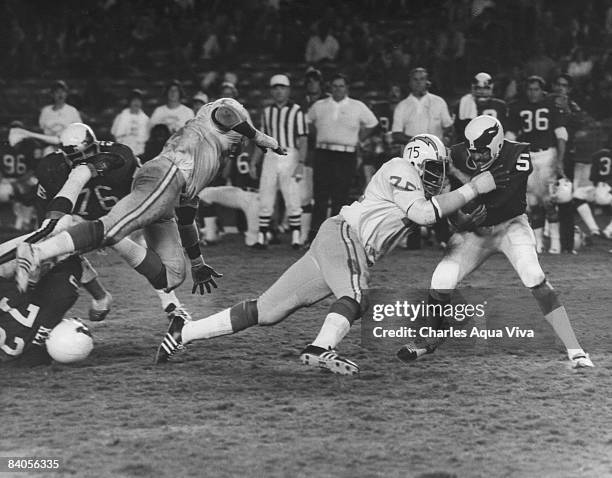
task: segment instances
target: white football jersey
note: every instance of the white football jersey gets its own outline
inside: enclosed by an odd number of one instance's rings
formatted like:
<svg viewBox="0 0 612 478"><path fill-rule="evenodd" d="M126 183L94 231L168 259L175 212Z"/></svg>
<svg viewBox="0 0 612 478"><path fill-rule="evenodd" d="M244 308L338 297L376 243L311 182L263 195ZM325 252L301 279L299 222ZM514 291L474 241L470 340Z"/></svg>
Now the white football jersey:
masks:
<svg viewBox="0 0 612 478"><path fill-rule="evenodd" d="M404 158L394 158L384 164L375 174L368 185L361 199L341 209L340 214L358 234L369 261L374 263L398 244L410 231L414 224L409 221L406 216L407 211L417 199L424 198L422 182L417 169Z"/></svg>
<svg viewBox="0 0 612 478"><path fill-rule="evenodd" d="M216 101L206 104L200 108L195 118L189 121L168 139L160 155L170 159L181 171L184 175L186 180L186 197L191 200L206 186L212 181L218 172L222 156L230 150L231 146L241 141L242 135L232 130L224 131L215 124L212 118L212 111L221 106L226 106L232 108L240 118L246 119L248 115L243 106L235 100L227 98L223 98Z"/></svg>

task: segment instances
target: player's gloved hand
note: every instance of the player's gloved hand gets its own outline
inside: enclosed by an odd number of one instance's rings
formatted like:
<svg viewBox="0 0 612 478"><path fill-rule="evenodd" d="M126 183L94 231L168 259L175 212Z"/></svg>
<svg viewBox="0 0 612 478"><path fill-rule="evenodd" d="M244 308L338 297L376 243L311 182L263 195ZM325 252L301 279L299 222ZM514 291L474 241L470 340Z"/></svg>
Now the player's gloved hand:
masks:
<svg viewBox="0 0 612 478"><path fill-rule="evenodd" d="M503 166L499 166L491 170L486 171L477 175L471 179L470 183L479 195L485 194L496 189L502 189L508 185L510 180L510 174Z"/></svg>
<svg viewBox="0 0 612 478"><path fill-rule="evenodd" d="M210 266L205 263L202 257L200 257L191 261L191 268L193 283L192 294L195 294L199 287L199 292L202 296L204 293L204 286L209 294L212 291L211 286L217 289L217 285L214 279L217 278L221 278L223 275L217 272Z"/></svg>
<svg viewBox="0 0 612 478"><path fill-rule="evenodd" d="M457 211L451 220L452 223L458 232L473 230L474 229L482 224L486 218L487 212L485 204L481 204L468 213L461 210Z"/></svg>
<svg viewBox="0 0 612 478"><path fill-rule="evenodd" d="M102 176L109 171L121 168L125 163L124 158L116 154L104 152L102 152L77 163L74 165L84 164L89 168L92 173L92 177Z"/></svg>
<svg viewBox="0 0 612 478"><path fill-rule="evenodd" d="M257 130L254 139L255 142L265 153L268 148L277 154L282 155L286 155L287 153L285 149L281 148L276 139L261 132Z"/></svg>

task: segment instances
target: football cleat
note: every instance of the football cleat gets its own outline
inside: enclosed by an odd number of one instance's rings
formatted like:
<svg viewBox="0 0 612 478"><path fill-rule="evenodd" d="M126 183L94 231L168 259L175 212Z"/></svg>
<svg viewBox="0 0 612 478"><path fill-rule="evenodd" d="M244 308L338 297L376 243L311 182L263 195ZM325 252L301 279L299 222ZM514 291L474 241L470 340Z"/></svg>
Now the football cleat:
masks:
<svg viewBox="0 0 612 478"><path fill-rule="evenodd" d="M31 243L23 243L19 244L16 250L16 264L15 279L18 290L23 293L27 290L30 279L40 267L40 261L34 246Z"/></svg>
<svg viewBox="0 0 612 478"><path fill-rule="evenodd" d="M594 367L593 363L590 359L589 354L584 352L580 352L571 357L568 357L571 363L572 368L583 368Z"/></svg>
<svg viewBox="0 0 612 478"><path fill-rule="evenodd" d="M111 309L113 299L111 294L107 292L104 298L98 301L93 299L89 311L89 321L99 322L104 320L107 316Z"/></svg>
<svg viewBox="0 0 612 478"><path fill-rule="evenodd" d="M180 315L186 321L191 321L192 318L188 311L183 306L174 304L175 303L170 303L165 309L169 323L173 320L176 315Z"/></svg>
<svg viewBox="0 0 612 478"><path fill-rule="evenodd" d="M300 357L301 362L306 365L327 369L334 373L345 375L354 375L359 373L359 368L357 364L345 358L338 355L334 349L326 349L310 344L301 352Z"/></svg>
<svg viewBox="0 0 612 478"><path fill-rule="evenodd" d="M171 318L167 332L158 348L155 358L155 364L166 363L174 355L185 348L182 342L182 330L184 326L191 318L187 311L182 307L175 307L175 308L168 311L168 317ZM171 304L167 309L169 309L175 304Z"/></svg>
<svg viewBox="0 0 612 478"><path fill-rule="evenodd" d="M417 346L416 344L406 344L399 349L396 354L397 358L402 362L407 363L415 361L427 354L433 353L436 349L438 344L426 344L422 347Z"/></svg>

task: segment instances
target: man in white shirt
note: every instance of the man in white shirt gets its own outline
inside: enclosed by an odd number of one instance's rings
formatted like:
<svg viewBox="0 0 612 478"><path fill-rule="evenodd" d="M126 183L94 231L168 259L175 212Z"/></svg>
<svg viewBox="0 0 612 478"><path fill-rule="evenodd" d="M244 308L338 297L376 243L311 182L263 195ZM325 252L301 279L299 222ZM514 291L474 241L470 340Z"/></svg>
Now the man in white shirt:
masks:
<svg viewBox="0 0 612 478"><path fill-rule="evenodd" d="M39 118L39 125L44 134L47 135L59 137L60 135L69 124L82 122L81 116L76 108L66 103L68 92L68 87L65 81L59 80L53 84L52 89L53 104L48 105L42 108ZM53 150L53 146L48 146L43 153L47 154Z"/></svg>
<svg viewBox="0 0 612 478"><path fill-rule="evenodd" d="M128 107L122 110L115 118L111 129L111 133L117 141L130 147L136 156L140 155L144 152L145 144L149 136L148 124L149 118L142 109L142 104L143 94L141 90L135 89L130 92Z"/></svg>
<svg viewBox="0 0 612 478"><path fill-rule="evenodd" d="M338 214L342 206L348 203L350 186L356 167L356 151L358 144L369 136L378 122L373 112L362 102L348 97L347 81L345 75L337 74L331 79L331 96L315 102L307 113L311 133L315 137L314 172L314 205L311 238L315 236L319 227L327 217L328 203L331 199L331 216Z"/></svg>
<svg viewBox="0 0 612 478"><path fill-rule="evenodd" d="M174 80L167 85L165 92L167 100L166 104L158 107L154 111L149 122L149 132L153 126L160 124L165 124L169 129L172 134L185 125L186 122L195 117L194 112L188 107L180 102L184 96L180 81Z"/></svg>
<svg viewBox="0 0 612 478"><path fill-rule="evenodd" d="M316 63L327 60L328 61L334 61L338 55L339 49L339 44L335 37L330 33L328 25L323 23L320 23L317 28L317 33L310 37L307 43L305 54L305 61L308 63Z"/></svg>
<svg viewBox="0 0 612 478"><path fill-rule="evenodd" d="M443 140L447 147L450 142L449 137L453 123L449 113L448 106L443 98L428 92L429 83L427 71L423 68L415 68L410 75L410 95L399 103L394 112L392 131L394 142L404 144L408 142L410 138L418 134L432 134Z"/></svg>

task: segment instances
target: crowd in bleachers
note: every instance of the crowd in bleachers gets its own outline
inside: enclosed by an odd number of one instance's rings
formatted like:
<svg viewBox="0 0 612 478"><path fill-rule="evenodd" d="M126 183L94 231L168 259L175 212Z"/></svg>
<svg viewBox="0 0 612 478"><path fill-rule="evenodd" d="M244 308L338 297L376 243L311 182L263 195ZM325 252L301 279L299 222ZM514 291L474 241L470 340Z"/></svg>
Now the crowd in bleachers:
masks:
<svg viewBox="0 0 612 478"><path fill-rule="evenodd" d="M73 0L58 2L8 0L0 5L0 14L7 20L0 40L3 92L0 98L2 127L19 118L30 129L38 128L38 112L49 100L51 79L68 78L70 101L102 139L112 139L111 128L117 116L135 97L142 103L142 113L150 116L155 108L167 102L166 89L169 79L178 77L188 93L180 99L192 108L195 94L212 99L225 95L222 90L231 84L238 99L249 109L256 124L261 106L268 100L267 81L272 74L282 72L292 77L293 95L299 100L304 94L304 71L313 64L327 77L340 70L350 77L350 97L372 100L387 99L390 86L397 100L407 95L408 74L415 66L428 68L433 90L452 104L469 88L469 80L477 71L488 71L495 79L495 95L510 102L520 96L523 79L537 74L550 83L561 71L569 74L573 81L572 99L596 120L577 133L576 160L588 162L590 154L604 145L608 135L607 121L612 117L612 1L450 0L279 1L197 0L152 1L101 0L84 3Z"/></svg>

